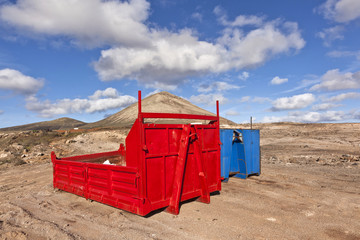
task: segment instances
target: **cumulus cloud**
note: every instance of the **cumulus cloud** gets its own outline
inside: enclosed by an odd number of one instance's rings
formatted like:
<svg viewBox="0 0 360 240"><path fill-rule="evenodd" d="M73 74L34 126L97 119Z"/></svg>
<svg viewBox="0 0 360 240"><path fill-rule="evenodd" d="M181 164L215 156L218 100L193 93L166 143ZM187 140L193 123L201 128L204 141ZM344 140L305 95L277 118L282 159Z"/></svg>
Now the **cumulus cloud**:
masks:
<svg viewBox="0 0 360 240"><path fill-rule="evenodd" d="M353 114L353 118L359 120L360 120L360 112L356 112Z"/></svg>
<svg viewBox="0 0 360 240"><path fill-rule="evenodd" d="M271 102L271 99L266 97L253 97L251 101L253 102L262 104L267 102Z"/></svg>
<svg viewBox="0 0 360 240"><path fill-rule="evenodd" d="M316 36L322 39L324 43L325 46L329 47L334 40L340 40L344 39L344 35L343 34L344 30L345 30L343 26L338 25L336 26L324 29L320 32L317 33Z"/></svg>
<svg viewBox="0 0 360 240"><path fill-rule="evenodd" d="M158 93L162 91L158 89L155 90L146 95L145 98Z"/></svg>
<svg viewBox="0 0 360 240"><path fill-rule="evenodd" d="M38 79L28 76L27 76L16 70L7 68L5 69L0 70L0 89L7 90L9 90L17 94L27 95L31 95L36 93L37 92L42 88L44 84L44 80L42 79Z"/></svg>
<svg viewBox="0 0 360 240"><path fill-rule="evenodd" d="M42 117L52 117L55 115L61 115L75 113L81 113L85 112L87 113L102 112L110 109L123 108L137 101L134 97L128 95L124 95L120 96L116 90L117 89L109 88L102 91L98 90L92 95L85 99L75 98L77 99L61 99L54 102L48 101L50 100L42 101L38 100L37 98L32 96L27 99L26 108L31 111L38 113Z"/></svg>
<svg viewBox="0 0 360 240"><path fill-rule="evenodd" d="M241 102L246 102L250 101L251 97L249 96L245 96L241 98L240 101Z"/></svg>
<svg viewBox="0 0 360 240"><path fill-rule="evenodd" d="M108 46L106 50L101 51L101 56L93 65L101 80L105 81L127 79L136 80L148 87L162 86L162 89L172 89L192 77L213 73L221 73L231 70L239 70L244 68L255 67L264 63L276 55L297 51L303 48L305 43L296 23L278 20L267 21L262 17L240 15L232 21L227 19L226 15L220 12L216 13L218 18L227 20L222 22L224 29L219 37L210 41L203 41L198 38L196 31L185 29L170 31L166 29L150 28L147 24L151 4L144 0L131 0L122 2L114 0L104 1L99 0L77 1L70 0L56 1L22 0L12 4L8 3L0 8L0 16L1 20L18 29L19 33L26 32L32 34L65 37L79 46L91 47ZM246 26L246 31L240 27Z"/></svg>
<svg viewBox="0 0 360 240"><path fill-rule="evenodd" d="M317 11L321 14L327 19L340 23L346 23L354 20L360 17L360 1L356 0L328 0L318 8L315 10Z"/></svg>
<svg viewBox="0 0 360 240"><path fill-rule="evenodd" d="M215 93L213 94L208 94L192 95L189 99L189 101L195 104L211 105L209 106L211 106L218 100L220 104L224 104L229 100L223 96L223 95L219 93Z"/></svg>
<svg viewBox="0 0 360 240"><path fill-rule="evenodd" d="M300 32L296 23L276 21L265 22L261 27L253 29L247 33L238 28L226 28L224 31L222 36L218 39L218 43L222 46L227 47L226 56L222 59L227 60L225 63L233 68L245 68L257 66L264 63L268 59L275 55L287 52L292 49L298 50L304 47L305 42L301 37Z"/></svg>
<svg viewBox="0 0 360 240"><path fill-rule="evenodd" d="M330 98L329 101L334 102L338 102L342 101L346 99L359 99L360 97L360 93L358 92L351 92L347 93L343 93Z"/></svg>
<svg viewBox="0 0 360 240"><path fill-rule="evenodd" d="M203 18L202 14L198 12L196 12L192 14L191 17L192 18L198 20L200 22L202 22L202 18Z"/></svg>
<svg viewBox="0 0 360 240"><path fill-rule="evenodd" d="M242 88L243 87L239 86L227 83L228 82L215 81L217 82L208 83L204 83L199 86L197 90L200 92L204 92L219 91L224 91L238 89Z"/></svg>
<svg viewBox="0 0 360 240"><path fill-rule="evenodd" d="M110 87L104 90L97 90L93 95L89 96L89 99L94 100L95 100L99 99L103 97L108 98L118 98L119 96L118 91L115 89Z"/></svg>
<svg viewBox="0 0 360 240"><path fill-rule="evenodd" d="M323 122L327 122L342 121L352 119L354 116L350 114L345 113L342 111L337 111L315 112L306 112L298 111L294 112L289 112L287 116L280 116L282 117L274 116L265 116L261 122L266 122L264 123L271 122L306 122L310 123Z"/></svg>
<svg viewBox="0 0 360 240"><path fill-rule="evenodd" d="M275 77L271 80L271 84L274 85L278 85L288 82L288 78L281 78L277 76Z"/></svg>
<svg viewBox="0 0 360 240"><path fill-rule="evenodd" d="M336 58L345 57L356 57L359 61L360 59L360 51L341 51L333 50L335 51L331 51L327 53L328 56Z"/></svg>
<svg viewBox="0 0 360 240"><path fill-rule="evenodd" d="M267 102L271 102L271 99L266 97L255 97L245 96L240 99L240 101L241 103L246 102L252 102L262 104Z"/></svg>
<svg viewBox="0 0 360 240"><path fill-rule="evenodd" d="M234 110L229 110L225 112L226 115L231 116L239 116L240 114L238 111Z"/></svg>
<svg viewBox="0 0 360 240"><path fill-rule="evenodd" d="M244 81L248 79L250 75L248 74L250 73L245 71L241 73L238 77L239 79Z"/></svg>
<svg viewBox="0 0 360 240"><path fill-rule="evenodd" d="M321 83L317 84L310 88L311 91L315 91L324 90L331 91L349 89L355 89L360 88L360 71L353 73L349 72L345 73L341 73L340 74L339 69L334 69L327 71L321 78Z"/></svg>
<svg viewBox="0 0 360 240"><path fill-rule="evenodd" d="M305 108L311 104L315 101L315 97L313 94L309 93L304 93L306 94L296 95L291 97L287 97L279 98L272 102L273 106L270 110L271 111L276 111L289 110Z"/></svg>
<svg viewBox="0 0 360 240"><path fill-rule="evenodd" d="M322 111L329 110L329 109L341 106L342 105L330 103L323 103L321 104L317 104L312 107L312 110L315 111Z"/></svg>
<svg viewBox="0 0 360 240"><path fill-rule="evenodd" d="M305 43L301 37L296 24L285 23L281 24L277 22L269 22L262 27L251 31L247 34L242 34L239 29L226 29L221 37L214 43L199 40L191 30L183 30L178 33L167 33L159 32L152 40L152 48L135 48L117 47L102 51L100 59L93 64L95 68L102 80L106 81L125 78L134 79L146 84L150 82L156 81L171 85L178 85L190 77L198 76L211 73L221 73L233 69L239 69L253 67L262 64L271 57L278 54L288 52L293 49L297 50L302 48ZM281 28L285 28L283 33Z"/></svg>
<svg viewBox="0 0 360 240"><path fill-rule="evenodd" d="M235 18L234 21L229 21L227 16L225 12L220 6L216 6L213 11L217 16L220 23L225 26L238 27L242 27L247 25L251 25L258 26L262 25L264 20L264 17L261 17L253 15L240 15Z"/></svg>
<svg viewBox="0 0 360 240"><path fill-rule="evenodd" d="M118 1L112 0L108 1L96 0L79 1L67 0L49 0L45 1L35 0L22 0L12 4L6 4L0 8L0 18L5 22L21 31L51 36L66 36L74 39L74 43L80 46L94 47L106 45L123 44L129 46L149 45L148 36L149 30L143 22L148 18L150 5L147 1L143 0Z"/></svg>

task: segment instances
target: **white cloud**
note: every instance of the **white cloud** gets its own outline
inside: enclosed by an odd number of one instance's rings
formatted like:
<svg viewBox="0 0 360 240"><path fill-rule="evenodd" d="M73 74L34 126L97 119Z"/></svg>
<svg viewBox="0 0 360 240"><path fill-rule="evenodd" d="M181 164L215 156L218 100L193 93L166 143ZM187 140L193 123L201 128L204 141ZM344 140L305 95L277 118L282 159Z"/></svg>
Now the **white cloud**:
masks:
<svg viewBox="0 0 360 240"><path fill-rule="evenodd" d="M229 100L223 96L223 95L219 93L214 93L216 94L208 94L192 95L189 99L189 101L195 104L213 105L218 99L219 103L220 104L224 104Z"/></svg>
<svg viewBox="0 0 360 240"><path fill-rule="evenodd" d="M348 93L343 93L336 96L330 98L329 101L334 102L338 102L342 101L346 99L356 99L360 98L360 93L356 92L350 92Z"/></svg>
<svg viewBox="0 0 360 240"><path fill-rule="evenodd" d="M220 91L224 91L238 89L242 88L242 87L225 82L215 81L217 82L208 83L210 84L205 83L201 84L198 88L198 92L203 92Z"/></svg>
<svg viewBox="0 0 360 240"><path fill-rule="evenodd" d="M175 90L177 87L177 86L176 82L172 83L168 83L154 80L155 81L150 81L147 83L145 85L146 88L150 88L162 90L169 91Z"/></svg>
<svg viewBox="0 0 360 240"><path fill-rule="evenodd" d="M302 48L305 43L301 37L296 24L285 23L281 26L277 23L271 22L262 27L251 31L245 35L240 33L239 29L227 29L222 36L218 39L216 43L201 41L189 30L185 30L178 33L173 33L165 35L160 32L152 42L152 48L132 48L118 47L102 51L100 59L94 65L96 70L102 80L106 81L125 78L134 79L146 84L155 80L164 84L174 85L178 85L182 83L190 77L198 76L211 73L221 73L233 69L239 69L257 66L262 64L271 57L279 54L288 52L293 49L297 50ZM286 28L285 33L281 32L281 28Z"/></svg>
<svg viewBox="0 0 360 240"><path fill-rule="evenodd" d="M112 98L117 98L119 95L117 90L111 87L104 90L97 90L93 95L89 96L89 99L94 100L95 100L99 99L103 97Z"/></svg>
<svg viewBox="0 0 360 240"><path fill-rule="evenodd" d="M300 112L289 112L287 116L283 116L279 117L275 116L265 116L261 122L267 123L268 122L310 122L308 123L317 122L326 122L343 121L348 120L354 118L354 115L348 114L341 111L329 111L318 113L320 112L304 112L298 111Z"/></svg>
<svg viewBox="0 0 360 240"><path fill-rule="evenodd" d="M255 97L245 96L240 99L240 101L241 103L246 102L252 102L262 104L267 102L271 102L271 99L266 97Z"/></svg>
<svg viewBox="0 0 360 240"><path fill-rule="evenodd" d="M305 42L301 37L297 24L288 22L282 23L279 21L265 22L264 25L250 31L246 35L241 29L235 28L226 28L222 36L218 39L218 43L227 48L228 50L225 58L224 56L225 63L229 64L235 68L244 68L257 66L264 63L268 59L275 55L287 52L291 49L299 50L304 47Z"/></svg>
<svg viewBox="0 0 360 240"><path fill-rule="evenodd" d="M328 56L336 58L345 57L356 57L359 61L360 59L360 51L339 51L333 50L335 51L331 51L327 53Z"/></svg>
<svg viewBox="0 0 360 240"><path fill-rule="evenodd" d="M249 73L245 71L241 73L238 77L239 79L244 81L248 79L249 77Z"/></svg>
<svg viewBox="0 0 360 240"><path fill-rule="evenodd" d="M356 119L360 120L360 112L357 112L353 114L353 118Z"/></svg>
<svg viewBox="0 0 360 240"><path fill-rule="evenodd" d="M107 89L102 91L99 90L97 91L87 99L63 99L52 102L48 100L44 101L40 101L34 97L30 97L27 99L26 108L31 111L36 112L42 117L52 117L55 115L61 115L75 113L81 113L85 112L87 113L102 112L110 109L123 108L137 101L134 97L127 95L120 96L116 90L112 88Z"/></svg>
<svg viewBox="0 0 360 240"><path fill-rule="evenodd" d="M315 111L322 111L329 110L329 109L341 106L342 105L330 103L323 103L321 104L317 104L312 107L312 110Z"/></svg>
<svg viewBox="0 0 360 240"><path fill-rule="evenodd" d="M264 20L264 17L260 17L253 15L240 15L236 17L234 21L228 21L227 16L225 12L220 6L216 6L214 9L214 12L217 16L220 23L225 26L236 27L242 27L247 25L251 25L258 26L262 25Z"/></svg>
<svg viewBox="0 0 360 240"><path fill-rule="evenodd" d="M276 111L289 110L305 108L311 104L315 101L315 99L314 95L309 93L304 93L306 94L296 95L291 97L287 97L279 98L272 102L273 106L270 110L272 111Z"/></svg>
<svg viewBox="0 0 360 240"><path fill-rule="evenodd" d="M310 88L311 91L325 90L330 91L340 90L347 89L355 89L360 88L360 71L358 72L353 73L349 72L345 73L341 73L340 74L339 69L334 69L327 71L321 78L321 83L317 84Z"/></svg>
<svg viewBox="0 0 360 240"><path fill-rule="evenodd" d="M332 20L336 22L343 23L349 22L356 19L360 17L360 1L356 0L328 0L316 10L320 13L327 19Z"/></svg>
<svg viewBox="0 0 360 240"><path fill-rule="evenodd" d="M240 114L238 111L234 110L229 110L225 112L226 115L231 116L239 116Z"/></svg>
<svg viewBox="0 0 360 240"><path fill-rule="evenodd" d="M12 26L16 27L20 32L27 32L52 36L67 36L75 40L75 44L81 46L94 47L106 45L123 44L127 46L131 46L148 45L149 41L148 36L149 30L144 23L148 17L150 5L146 0L132 0L123 2L112 0L107 1L97 0L78 1L68 0L49 0L45 1L37 0L22 0L12 4L3 5L0 9L0 18L5 22Z"/></svg>
<svg viewBox="0 0 360 240"><path fill-rule="evenodd" d="M271 102L271 99L266 97L253 97L253 99L251 101L253 102L262 104L267 102Z"/></svg>
<svg viewBox="0 0 360 240"><path fill-rule="evenodd" d="M266 22L262 17L240 15L233 21L228 21L222 34L219 38L211 41L203 41L198 38L196 32L189 29L183 29L173 32L166 29L151 28L146 24L150 11L150 4L144 0L133 0L122 2L113 0L105 1L97 0L79 1L67 0L59 1L23 0L13 4L6 4L0 8L0 19L19 30L19 34L24 32L28 35L53 36L64 37L82 47L90 47L109 46L108 50L103 50L99 59L93 65L99 76L104 81L127 79L136 80L148 87L162 86L163 89L173 89L191 77L200 76L211 73L222 73L228 71L258 66L277 55L302 49L305 43L296 23L278 20ZM247 25L246 31L239 28ZM221 19L221 12L217 15Z"/></svg>
<svg viewBox="0 0 360 240"><path fill-rule="evenodd" d="M202 18L203 18L202 14L198 12L196 12L192 14L191 17L192 18L198 20L200 22L202 22Z"/></svg>
<svg viewBox="0 0 360 240"><path fill-rule="evenodd" d="M322 39L324 43L324 45L329 47L334 40L340 40L344 39L344 35L343 34L344 30L345 30L343 26L338 25L336 26L324 29L323 30L323 31L317 33L316 36Z"/></svg>
<svg viewBox="0 0 360 240"><path fill-rule="evenodd" d="M288 78L281 78L277 76L275 77L271 80L271 84L274 85L278 85L288 82Z"/></svg>
<svg viewBox="0 0 360 240"><path fill-rule="evenodd" d="M2 110L0 110L0 115L4 113L4 111Z"/></svg>
<svg viewBox="0 0 360 240"><path fill-rule="evenodd" d="M160 82L166 85L178 85L182 83L190 77L198 76L210 73L221 73L233 69L238 69L257 66L262 64L271 57L278 54L287 52L293 49L298 50L304 46L304 41L301 37L296 25L288 23L279 26L280 23L271 22L260 28L250 31L247 35L241 34L238 29L227 29L216 43L201 41L189 30L183 30L178 33L168 33L158 32L152 40L152 48L136 48L116 47L101 51L101 58L94 65L95 69L98 73L100 78L105 81L128 78L137 80L142 83L148 84L154 81ZM280 29L285 27L284 34Z"/></svg>
<svg viewBox="0 0 360 240"><path fill-rule="evenodd" d="M157 89L153 91L146 95L145 98L158 93L162 91L159 89Z"/></svg>
<svg viewBox="0 0 360 240"><path fill-rule="evenodd" d="M251 97L249 96L245 96L241 98L240 101L241 102L246 102L250 101Z"/></svg>
<svg viewBox="0 0 360 240"><path fill-rule="evenodd" d="M252 15L238 15L233 22L228 22L227 26L238 27L242 27L247 25L251 25L258 26L262 25L263 21L263 17L260 17Z"/></svg>
<svg viewBox="0 0 360 240"><path fill-rule="evenodd" d="M307 76L311 78L316 78L311 80L307 79L304 79L298 84L299 85L291 89L281 92L281 93L285 94L283 93L289 93L293 92L310 87L310 86L320 82L321 81L317 78L319 77L314 75L312 76Z"/></svg>
<svg viewBox="0 0 360 240"><path fill-rule="evenodd" d="M14 93L26 95L30 95L34 94L42 88L44 84L44 80L40 79L36 79L32 77L28 76L27 76L16 70L5 68L7 69L4 69L0 70L0 89L9 90L14 92Z"/></svg>

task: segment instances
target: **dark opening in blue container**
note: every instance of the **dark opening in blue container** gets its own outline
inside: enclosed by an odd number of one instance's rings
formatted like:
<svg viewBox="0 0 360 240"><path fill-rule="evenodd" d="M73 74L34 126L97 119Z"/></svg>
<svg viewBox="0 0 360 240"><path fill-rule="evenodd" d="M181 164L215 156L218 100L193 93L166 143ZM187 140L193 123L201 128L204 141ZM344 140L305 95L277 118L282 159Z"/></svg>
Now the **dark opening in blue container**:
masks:
<svg viewBox="0 0 360 240"><path fill-rule="evenodd" d="M238 177L244 179L251 175L260 175L261 170L260 161L260 135L258 129L220 129L220 139L222 143L221 150L221 176L226 183L230 176Z"/></svg>

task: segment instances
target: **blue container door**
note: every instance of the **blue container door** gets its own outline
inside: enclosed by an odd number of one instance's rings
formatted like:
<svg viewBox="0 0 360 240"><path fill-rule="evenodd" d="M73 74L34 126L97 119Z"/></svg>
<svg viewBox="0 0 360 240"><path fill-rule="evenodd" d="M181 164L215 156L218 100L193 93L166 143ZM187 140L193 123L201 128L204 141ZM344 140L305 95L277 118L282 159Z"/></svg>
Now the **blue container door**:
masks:
<svg viewBox="0 0 360 240"><path fill-rule="evenodd" d="M233 159L236 160L237 164L237 169L238 173L234 176L236 177L245 179L247 176L247 171L248 167L247 158L248 158L246 149L247 147L248 137L249 137L244 130L240 129L236 130L241 133L241 139L240 137L234 146L233 150Z"/></svg>
<svg viewBox="0 0 360 240"><path fill-rule="evenodd" d="M233 142L232 161L232 165L231 167L232 173L236 173L235 177L246 178L246 170L247 168L245 150L245 146L243 142L238 140Z"/></svg>
<svg viewBox="0 0 360 240"><path fill-rule="evenodd" d="M237 152L240 173L235 175L235 177L245 178L249 175L256 174L260 175L260 141L259 130L251 130L245 129L247 130L237 130L242 132L243 140L242 145L241 143L242 148L238 147L238 154Z"/></svg>
<svg viewBox="0 0 360 240"><path fill-rule="evenodd" d="M259 130L250 130L251 132L251 157L252 167L248 173L249 174L260 174L260 137Z"/></svg>
<svg viewBox="0 0 360 240"><path fill-rule="evenodd" d="M232 145L231 140L232 142L232 137L233 131L230 129L220 129L220 140L222 144L221 147L221 177L226 181L228 180L230 171L230 165L232 149Z"/></svg>

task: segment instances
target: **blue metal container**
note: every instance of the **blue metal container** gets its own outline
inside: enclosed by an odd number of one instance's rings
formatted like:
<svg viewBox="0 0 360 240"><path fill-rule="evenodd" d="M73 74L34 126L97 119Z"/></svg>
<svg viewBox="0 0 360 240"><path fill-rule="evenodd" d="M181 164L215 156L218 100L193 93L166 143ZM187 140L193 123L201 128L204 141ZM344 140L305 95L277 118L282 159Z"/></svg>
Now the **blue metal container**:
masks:
<svg viewBox="0 0 360 240"><path fill-rule="evenodd" d="M220 129L220 139L222 143L221 150L221 176L227 183L229 176L233 176L245 179L250 175L260 175L261 168L260 165L260 137L259 130L241 129Z"/></svg>

